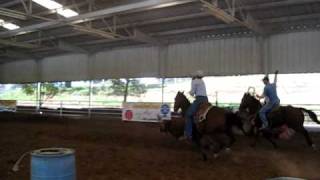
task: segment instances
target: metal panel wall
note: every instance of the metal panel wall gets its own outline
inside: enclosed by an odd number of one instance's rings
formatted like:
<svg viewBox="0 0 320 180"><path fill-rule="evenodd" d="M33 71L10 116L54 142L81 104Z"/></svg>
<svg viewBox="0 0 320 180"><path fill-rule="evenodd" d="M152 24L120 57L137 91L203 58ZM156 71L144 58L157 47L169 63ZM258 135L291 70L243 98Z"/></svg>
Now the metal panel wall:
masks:
<svg viewBox="0 0 320 180"><path fill-rule="evenodd" d="M167 46L157 47L142 47L115 49L90 55L76 54L46 58L39 61L28 60L24 61L16 61L0 65L0 83L15 83L45 81L62 81L115 78L156 77L179 77L188 76L193 72L200 69L204 70L207 75L222 75L255 74L269 72L279 69L283 73L289 73L320 72L320 31L312 32L300 32L274 35L270 37L258 38L249 37L228 39L208 40L178 44L172 44Z"/></svg>
<svg viewBox="0 0 320 180"><path fill-rule="evenodd" d="M124 78L131 77L155 77L159 75L159 55L158 48L154 47L140 47L138 48L132 48L113 50L99 53L95 55L90 57L90 63L91 75L92 79L114 78L118 78L120 77Z"/></svg>
<svg viewBox="0 0 320 180"><path fill-rule="evenodd" d="M32 60L26 60L22 61L19 61L9 62L1 65L0 68L0 82L3 83L11 83L30 82L35 82L36 79L38 79L37 74L37 65L36 61Z"/></svg>
<svg viewBox="0 0 320 180"><path fill-rule="evenodd" d="M206 74L211 75L223 75L244 74L248 74L257 73L261 72L261 62L259 56L259 51L258 41L254 38L236 38L234 39L230 39L210 40L199 42L195 42L183 44L170 45L168 52L168 62L169 64L166 68L166 72L167 76L182 76L189 75L196 70L203 70Z"/></svg>
<svg viewBox="0 0 320 180"><path fill-rule="evenodd" d="M71 55L59 56L47 58L39 62L39 66L41 74L41 81L62 81L81 80L85 80L89 79L88 74L88 56L83 54L73 54Z"/></svg>
<svg viewBox="0 0 320 180"><path fill-rule="evenodd" d="M269 45L267 55L268 55L267 59L269 63L269 71L273 71L278 68L282 73L307 73L320 72L320 31L315 31L313 32L303 32L291 33L287 34L275 35L271 37L267 40Z"/></svg>

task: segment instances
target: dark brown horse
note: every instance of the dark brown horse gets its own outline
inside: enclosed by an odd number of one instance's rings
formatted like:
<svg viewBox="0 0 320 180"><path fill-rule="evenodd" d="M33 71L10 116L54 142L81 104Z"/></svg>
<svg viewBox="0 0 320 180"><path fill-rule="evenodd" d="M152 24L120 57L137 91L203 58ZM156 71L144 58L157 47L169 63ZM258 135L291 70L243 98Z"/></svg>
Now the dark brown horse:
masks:
<svg viewBox="0 0 320 180"><path fill-rule="evenodd" d="M245 118L249 123L253 125L251 129L256 138L256 139L253 145L255 145L260 133L267 139L272 143L276 149L277 145L272 139L277 139L282 132L281 129L282 126L285 126L299 133L303 134L309 146L315 148L315 143L314 145L312 141L307 130L303 126L305 119L304 113L308 114L309 117L316 123L320 124L320 122L317 118L316 114L309 110L302 108L298 108L291 106L283 106L273 109L268 115L268 119L271 129L267 131L261 131L257 130L263 125L261 121L258 114L260 109L262 106L259 100L257 100L254 96L249 93L245 93L241 101L240 107L239 109L240 113L245 113L247 118Z"/></svg>
<svg viewBox="0 0 320 180"><path fill-rule="evenodd" d="M192 139L194 143L198 146L202 154L204 160L207 160L206 149L212 149L214 152L216 154L224 148L229 148L234 143L235 139L232 130L232 126L236 126L240 128L243 132L241 119L235 114L222 108L212 106L206 115L205 120L199 122L195 122L193 128L193 134ZM171 121L164 121L162 124L161 131L168 132L174 136L174 137L178 138L184 134L185 120L185 115L187 110L191 104L189 100L186 97L183 92L178 92L175 98L174 111L177 112L181 109L182 117L173 116ZM225 137L229 137L230 138L229 142L225 142L227 141Z"/></svg>

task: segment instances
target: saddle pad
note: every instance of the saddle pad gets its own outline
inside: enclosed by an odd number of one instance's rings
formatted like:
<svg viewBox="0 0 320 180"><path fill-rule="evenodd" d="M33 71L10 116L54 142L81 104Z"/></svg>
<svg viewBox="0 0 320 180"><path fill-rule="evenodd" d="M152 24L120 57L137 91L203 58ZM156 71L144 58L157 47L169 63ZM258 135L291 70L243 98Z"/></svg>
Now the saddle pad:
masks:
<svg viewBox="0 0 320 180"><path fill-rule="evenodd" d="M203 122L205 120L208 113L213 106L209 103L204 103L202 104L201 104L196 114L196 118L198 121L199 122Z"/></svg>

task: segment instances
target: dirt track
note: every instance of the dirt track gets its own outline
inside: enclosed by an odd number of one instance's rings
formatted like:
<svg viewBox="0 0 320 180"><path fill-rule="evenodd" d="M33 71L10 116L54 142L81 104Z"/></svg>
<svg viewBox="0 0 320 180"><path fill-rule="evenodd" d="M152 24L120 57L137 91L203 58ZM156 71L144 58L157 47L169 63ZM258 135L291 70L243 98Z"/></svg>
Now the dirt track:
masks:
<svg viewBox="0 0 320 180"><path fill-rule="evenodd" d="M294 140L279 143L281 149L275 150L266 141L262 140L255 149L248 146L249 142L246 137L237 137L237 141L230 154L224 153L217 159L212 158L207 162L201 161L200 156L192 146L175 140L171 136L160 133L157 124L126 123L115 120L73 120L54 118L40 118L28 117L19 115L14 118L10 115L5 117L0 115L0 180L29 180L29 157L22 162L21 172L13 173L9 170L22 153L30 150L47 147L68 147L76 149L77 169L77 180L135 179L139 180L146 179L181 179L185 180L192 179L230 179L257 180L280 176L289 176L302 177L310 179L320 179L320 152L315 152L306 146L304 139L299 135L294 136ZM314 141L320 146L320 135L312 134Z"/></svg>

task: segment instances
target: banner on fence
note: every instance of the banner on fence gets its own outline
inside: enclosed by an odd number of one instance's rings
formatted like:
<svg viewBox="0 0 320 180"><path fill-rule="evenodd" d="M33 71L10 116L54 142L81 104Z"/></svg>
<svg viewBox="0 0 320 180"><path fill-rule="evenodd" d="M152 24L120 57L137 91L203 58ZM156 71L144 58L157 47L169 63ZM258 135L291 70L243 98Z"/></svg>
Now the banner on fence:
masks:
<svg viewBox="0 0 320 180"><path fill-rule="evenodd" d="M171 118L171 114L170 107L168 104L156 103L123 103L122 118L123 121L129 121L150 122L157 122L160 120L170 120Z"/></svg>
<svg viewBox="0 0 320 180"><path fill-rule="evenodd" d="M9 111L10 112L14 112L16 111L17 101L15 100L0 100L0 112L5 112Z"/></svg>

